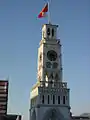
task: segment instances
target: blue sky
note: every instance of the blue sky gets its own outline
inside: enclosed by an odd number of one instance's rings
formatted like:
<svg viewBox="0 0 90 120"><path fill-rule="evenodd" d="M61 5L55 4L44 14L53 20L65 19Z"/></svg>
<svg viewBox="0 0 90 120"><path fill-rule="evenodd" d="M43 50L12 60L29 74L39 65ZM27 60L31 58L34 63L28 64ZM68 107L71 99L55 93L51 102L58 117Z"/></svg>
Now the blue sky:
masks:
<svg viewBox="0 0 90 120"><path fill-rule="evenodd" d="M37 68L37 50L39 46L39 42L41 39L41 30L42 24L47 23L47 18L41 19L37 18L38 14L44 5L45 1L43 0L35 1L37 0L0 0L0 79L5 79L9 77L9 94L8 113L19 113L24 115L24 120L28 120L28 115L30 99L29 99L32 86L37 80L36 76ZM84 112L90 112L90 56L90 0L52 0L50 11L51 11L51 19L53 24L58 24L59 26L58 32L58 36L61 40L62 47L63 73L63 77L64 81L68 82L68 86L70 89L70 95L71 111L76 115L80 114Z"/></svg>

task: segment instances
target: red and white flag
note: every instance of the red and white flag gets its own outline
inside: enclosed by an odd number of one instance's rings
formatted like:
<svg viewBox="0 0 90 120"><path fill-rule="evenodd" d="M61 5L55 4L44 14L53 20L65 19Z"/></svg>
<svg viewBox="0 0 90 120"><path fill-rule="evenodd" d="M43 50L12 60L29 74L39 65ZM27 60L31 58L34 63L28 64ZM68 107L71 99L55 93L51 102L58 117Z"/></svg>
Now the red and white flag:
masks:
<svg viewBox="0 0 90 120"><path fill-rule="evenodd" d="M48 2L43 8L40 13L39 12L38 18L41 18L46 16L46 12L48 12Z"/></svg>

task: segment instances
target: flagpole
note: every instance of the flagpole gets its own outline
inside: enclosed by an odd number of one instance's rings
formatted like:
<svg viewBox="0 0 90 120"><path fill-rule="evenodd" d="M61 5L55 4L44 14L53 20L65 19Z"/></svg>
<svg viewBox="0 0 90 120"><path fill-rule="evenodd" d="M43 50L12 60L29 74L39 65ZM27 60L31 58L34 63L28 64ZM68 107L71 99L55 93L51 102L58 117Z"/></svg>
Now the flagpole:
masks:
<svg viewBox="0 0 90 120"><path fill-rule="evenodd" d="M50 1L48 1L48 23L51 24L50 12Z"/></svg>

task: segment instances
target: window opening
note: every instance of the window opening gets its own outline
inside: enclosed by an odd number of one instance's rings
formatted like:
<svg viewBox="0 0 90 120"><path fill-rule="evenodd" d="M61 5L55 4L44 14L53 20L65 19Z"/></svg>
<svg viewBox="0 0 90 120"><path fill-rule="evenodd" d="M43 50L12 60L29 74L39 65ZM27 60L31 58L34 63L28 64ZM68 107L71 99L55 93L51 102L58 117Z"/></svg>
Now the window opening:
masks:
<svg viewBox="0 0 90 120"><path fill-rule="evenodd" d="M53 104L55 104L55 95L53 95Z"/></svg>
<svg viewBox="0 0 90 120"><path fill-rule="evenodd" d="M52 38L54 35L54 29L52 29Z"/></svg>
<svg viewBox="0 0 90 120"><path fill-rule="evenodd" d="M49 103L50 98L49 100L49 94L48 97L48 105Z"/></svg>
<svg viewBox="0 0 90 120"><path fill-rule="evenodd" d="M47 35L50 35L50 28L48 28L47 31Z"/></svg>
<svg viewBox="0 0 90 120"><path fill-rule="evenodd" d="M63 96L63 104L65 104L65 96Z"/></svg>
<svg viewBox="0 0 90 120"><path fill-rule="evenodd" d="M42 102L44 105L44 94L42 97Z"/></svg>
<svg viewBox="0 0 90 120"><path fill-rule="evenodd" d="M58 96L58 104L60 104L60 96Z"/></svg>

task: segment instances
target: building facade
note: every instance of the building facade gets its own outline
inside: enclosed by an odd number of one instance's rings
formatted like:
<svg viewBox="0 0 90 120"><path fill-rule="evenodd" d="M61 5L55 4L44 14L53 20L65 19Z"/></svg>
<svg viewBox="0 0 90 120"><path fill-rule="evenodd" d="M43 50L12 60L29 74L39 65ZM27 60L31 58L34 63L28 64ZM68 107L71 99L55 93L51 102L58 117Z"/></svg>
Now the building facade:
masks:
<svg viewBox="0 0 90 120"><path fill-rule="evenodd" d="M72 120L90 120L90 116L72 116Z"/></svg>
<svg viewBox="0 0 90 120"><path fill-rule="evenodd" d="M71 118L70 109L69 94L69 90L71 90L67 87L67 83L65 82L63 82L62 62L61 45L60 41L61 40L57 39L57 31L58 25L46 24L45 23L42 27L42 40L40 41L40 45L38 49L38 58L37 75L37 82L33 87L30 96L30 120L68 120L73 119Z"/></svg>
<svg viewBox="0 0 90 120"><path fill-rule="evenodd" d="M8 81L0 80L0 115L7 114L7 110L8 96Z"/></svg>
<svg viewBox="0 0 90 120"><path fill-rule="evenodd" d="M0 80L0 120L21 120L21 115L7 114L8 102L8 92L9 82L8 81Z"/></svg>
<svg viewBox="0 0 90 120"><path fill-rule="evenodd" d="M6 115L2 115L0 116L0 120L21 120L21 115L12 115L8 114Z"/></svg>

